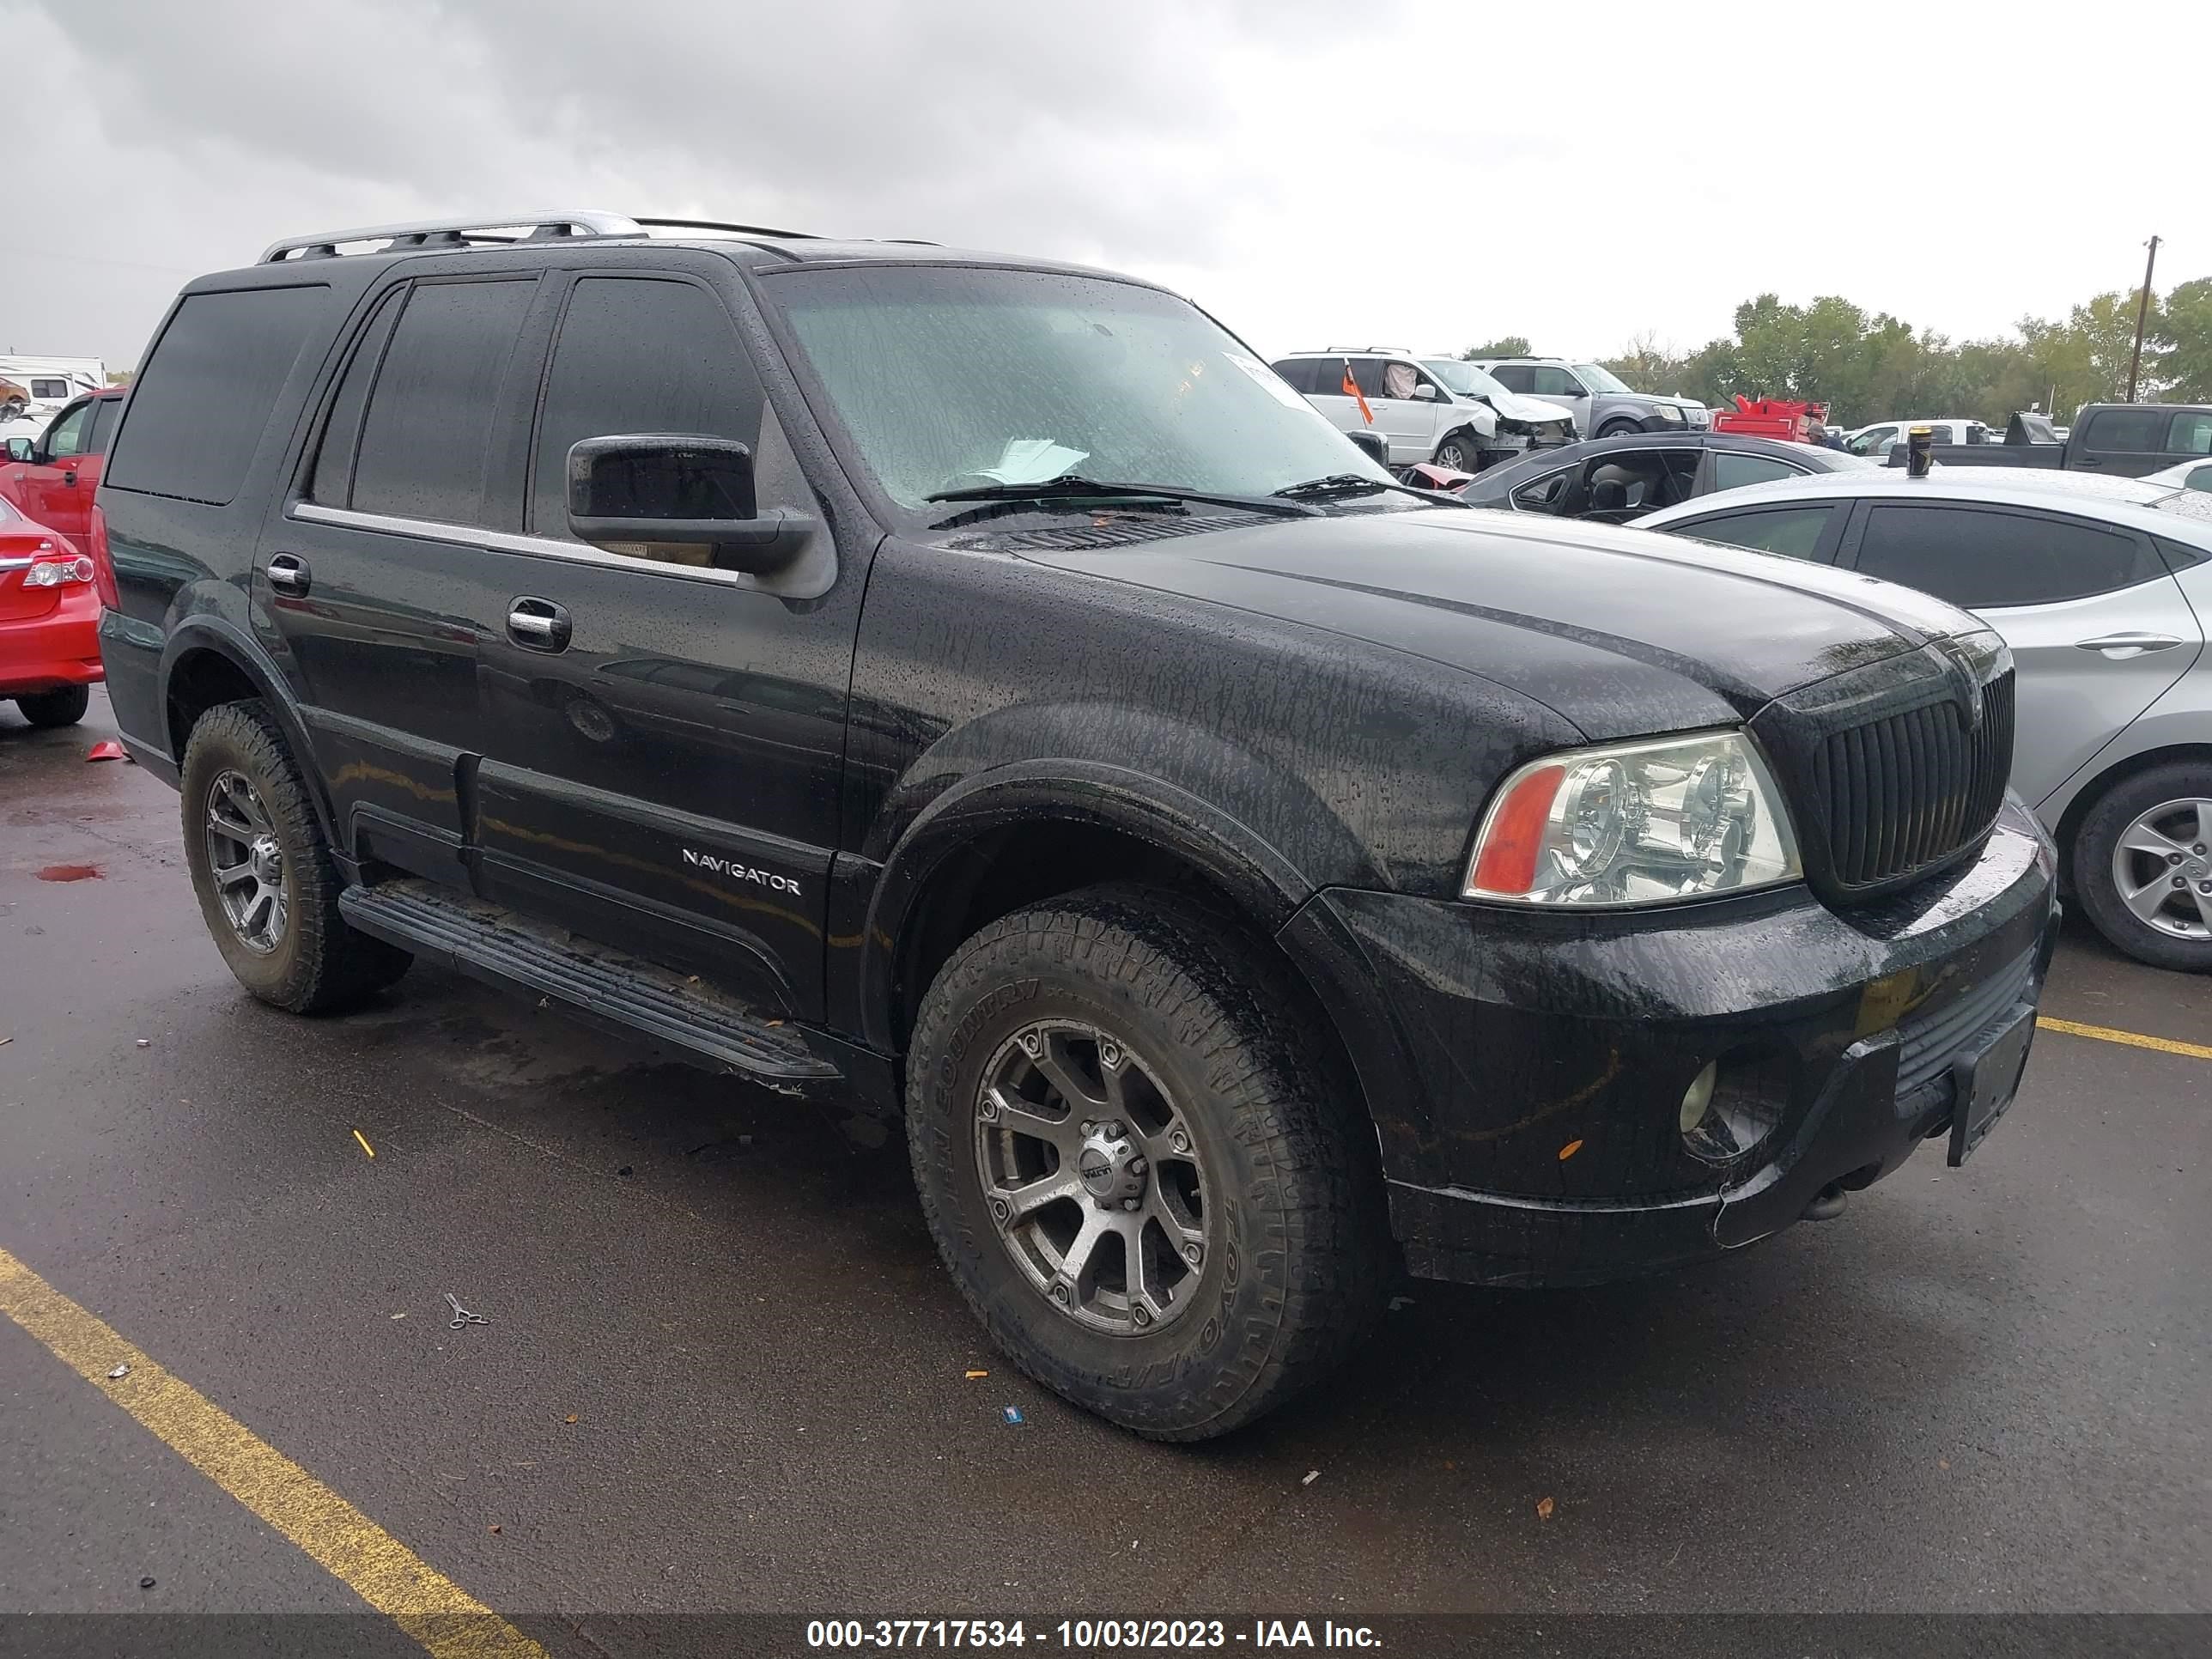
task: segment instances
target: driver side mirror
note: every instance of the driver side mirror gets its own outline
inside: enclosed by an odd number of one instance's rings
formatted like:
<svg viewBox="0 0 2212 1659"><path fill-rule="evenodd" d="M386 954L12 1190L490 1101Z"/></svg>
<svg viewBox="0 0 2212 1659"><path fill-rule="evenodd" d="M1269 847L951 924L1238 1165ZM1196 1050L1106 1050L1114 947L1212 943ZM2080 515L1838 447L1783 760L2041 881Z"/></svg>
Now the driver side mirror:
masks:
<svg viewBox="0 0 2212 1659"><path fill-rule="evenodd" d="M1434 384L1424 381L1415 386L1413 392L1413 399L1425 401L1437 401L1441 396L1439 390Z"/></svg>
<svg viewBox="0 0 2212 1659"><path fill-rule="evenodd" d="M762 516L757 508L752 451L743 442L701 434L614 434L580 441L568 452L568 528L582 542L624 556L761 574L782 568L797 559L816 526L809 515L780 508Z"/></svg>
<svg viewBox="0 0 2212 1659"><path fill-rule="evenodd" d="M7 441L9 460L17 463L31 463L36 459L36 443L34 440L22 437L10 437Z"/></svg>

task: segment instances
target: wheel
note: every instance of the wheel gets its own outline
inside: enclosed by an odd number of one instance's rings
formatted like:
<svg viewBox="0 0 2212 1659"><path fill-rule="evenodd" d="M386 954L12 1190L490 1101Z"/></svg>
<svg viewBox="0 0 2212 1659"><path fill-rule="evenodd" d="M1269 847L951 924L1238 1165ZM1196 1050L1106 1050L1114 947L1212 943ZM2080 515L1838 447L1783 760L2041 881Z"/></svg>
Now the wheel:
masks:
<svg viewBox="0 0 2212 1659"><path fill-rule="evenodd" d="M234 975L256 998L293 1012L312 1014L342 1008L398 980L412 960L408 953L351 929L340 917L337 903L343 885L301 775L265 706L257 700L220 705L199 717L187 741L180 781L185 848L192 883L209 929Z"/></svg>
<svg viewBox="0 0 2212 1659"><path fill-rule="evenodd" d="M2094 927L2115 947L2153 966L2212 972L2212 764L2183 761L2154 768L2125 779L2102 795L2079 826L2071 852L2075 892Z"/></svg>
<svg viewBox="0 0 2212 1659"><path fill-rule="evenodd" d="M909 1055L907 1124L922 1208L951 1275L995 1341L1026 1374L1075 1403L1153 1439L1193 1441L1219 1436L1257 1418L1321 1376L1358 1340L1381 1308L1391 1262L1374 1137L1346 1064L1317 1035L1324 1017L1259 939L1182 894L1139 887L1099 887L994 921L956 951L923 998Z"/></svg>
<svg viewBox="0 0 2212 1659"><path fill-rule="evenodd" d="M1432 458L1435 465L1472 474L1479 471L1480 466L1480 453L1474 437L1465 430L1448 434L1439 444Z"/></svg>
<svg viewBox="0 0 2212 1659"><path fill-rule="evenodd" d="M90 694L88 686L80 685L35 695L20 696L14 699L21 715L34 728L53 728L74 725L82 720L88 709Z"/></svg>
<svg viewBox="0 0 2212 1659"><path fill-rule="evenodd" d="M1597 438L1607 439L1637 434L1642 430L1641 425L1632 421L1617 421L1607 424L1595 434Z"/></svg>

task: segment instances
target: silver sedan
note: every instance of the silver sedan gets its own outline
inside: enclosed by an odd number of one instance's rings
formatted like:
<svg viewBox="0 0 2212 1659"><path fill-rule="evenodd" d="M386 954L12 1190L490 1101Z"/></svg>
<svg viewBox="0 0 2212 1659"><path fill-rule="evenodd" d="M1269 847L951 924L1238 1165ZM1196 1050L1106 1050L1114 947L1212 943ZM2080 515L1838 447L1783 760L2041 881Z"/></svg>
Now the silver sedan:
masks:
<svg viewBox="0 0 2212 1659"><path fill-rule="evenodd" d="M1978 612L2008 641L2017 665L2016 736L2011 785L2057 838L2075 899L2109 941L2138 959L2169 968L2212 972L2212 662L2204 647L2212 611L2212 494L2160 483L2061 472L2002 472L1953 467L1916 480L1896 470L1821 474L1714 494L1640 518L1639 526L1834 566L1860 578L1908 584Z"/></svg>

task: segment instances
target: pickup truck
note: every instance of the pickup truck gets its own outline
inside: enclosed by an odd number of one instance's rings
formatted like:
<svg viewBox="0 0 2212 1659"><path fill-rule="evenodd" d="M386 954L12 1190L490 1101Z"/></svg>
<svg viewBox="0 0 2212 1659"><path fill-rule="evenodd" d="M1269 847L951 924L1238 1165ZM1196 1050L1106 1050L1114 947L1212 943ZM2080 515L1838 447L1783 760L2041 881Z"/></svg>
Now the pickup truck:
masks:
<svg viewBox="0 0 2212 1659"><path fill-rule="evenodd" d="M1936 444L1929 452L1936 462L1950 465L2094 471L2121 477L2142 477L2192 458L2212 455L2212 405L2105 404L2084 406L2063 441L2045 416L2023 412L2013 415L2002 443ZM1900 441L1889 449L1888 465L1904 466L1907 445Z"/></svg>

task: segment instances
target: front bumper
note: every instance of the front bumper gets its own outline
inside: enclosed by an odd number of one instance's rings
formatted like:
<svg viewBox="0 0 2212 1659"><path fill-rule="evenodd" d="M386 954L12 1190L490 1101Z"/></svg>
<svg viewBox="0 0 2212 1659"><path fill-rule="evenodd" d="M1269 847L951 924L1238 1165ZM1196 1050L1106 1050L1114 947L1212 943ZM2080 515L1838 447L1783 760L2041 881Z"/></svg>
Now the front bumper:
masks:
<svg viewBox="0 0 2212 1659"><path fill-rule="evenodd" d="M1370 1066L1362 1066L1382 1139L1394 1227L1415 1273L1477 1283L1528 1285L1596 1283L1706 1257L1787 1227L1827 1188L1859 1188L1885 1176L1952 1121L1951 1060L2038 997L2056 931L2055 859L2048 838L2016 802L2009 802L1976 863L1845 917L1799 890L1663 913L1544 915L1339 889L1316 898L1355 939L1409 1073L1401 1097L1378 1100ZM1769 1129L1741 1154L1715 1164L1693 1156L1679 1127L1684 1091L1711 1062L1738 1101L1755 1101Z"/></svg>
<svg viewBox="0 0 2212 1659"><path fill-rule="evenodd" d="M99 683L104 677L98 636L99 601L88 587L64 598L55 609L40 617L0 623L0 697L56 690L76 685Z"/></svg>

